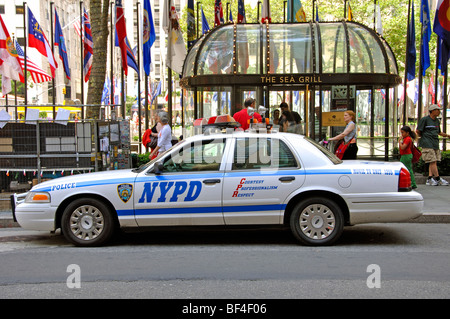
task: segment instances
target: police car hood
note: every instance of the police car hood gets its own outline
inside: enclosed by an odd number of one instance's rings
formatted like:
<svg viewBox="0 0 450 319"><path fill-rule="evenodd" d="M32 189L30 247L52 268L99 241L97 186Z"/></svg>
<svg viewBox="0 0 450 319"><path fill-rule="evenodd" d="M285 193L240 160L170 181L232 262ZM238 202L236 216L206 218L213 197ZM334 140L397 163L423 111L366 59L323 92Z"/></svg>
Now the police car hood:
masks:
<svg viewBox="0 0 450 319"><path fill-rule="evenodd" d="M55 190L58 188L71 188L75 186L79 187L91 185L91 184L95 183L96 186L99 186L113 183L117 180L117 183L134 183L137 174L130 169L125 169L123 170L117 170L88 173L81 174L62 177L43 182L33 187L30 191L50 191Z"/></svg>

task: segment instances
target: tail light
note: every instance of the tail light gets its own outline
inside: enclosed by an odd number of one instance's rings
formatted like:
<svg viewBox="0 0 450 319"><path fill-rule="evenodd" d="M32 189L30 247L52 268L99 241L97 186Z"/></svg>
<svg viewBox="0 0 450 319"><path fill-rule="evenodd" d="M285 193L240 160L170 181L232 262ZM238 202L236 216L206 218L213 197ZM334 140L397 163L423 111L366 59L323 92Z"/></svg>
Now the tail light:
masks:
<svg viewBox="0 0 450 319"><path fill-rule="evenodd" d="M411 179L410 174L408 170L404 168L401 168L399 176L398 189L399 192L404 192L411 191Z"/></svg>

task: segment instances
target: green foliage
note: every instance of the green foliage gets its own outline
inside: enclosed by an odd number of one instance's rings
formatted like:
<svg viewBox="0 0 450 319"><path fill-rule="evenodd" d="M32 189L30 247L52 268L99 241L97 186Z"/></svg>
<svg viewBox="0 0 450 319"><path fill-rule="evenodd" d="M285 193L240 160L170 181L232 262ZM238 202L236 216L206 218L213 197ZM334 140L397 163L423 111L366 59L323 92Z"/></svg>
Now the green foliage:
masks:
<svg viewBox="0 0 450 319"><path fill-rule="evenodd" d="M139 167L140 166L149 162L149 158L150 152L149 152L141 154L133 153L132 154L132 164L133 168Z"/></svg>

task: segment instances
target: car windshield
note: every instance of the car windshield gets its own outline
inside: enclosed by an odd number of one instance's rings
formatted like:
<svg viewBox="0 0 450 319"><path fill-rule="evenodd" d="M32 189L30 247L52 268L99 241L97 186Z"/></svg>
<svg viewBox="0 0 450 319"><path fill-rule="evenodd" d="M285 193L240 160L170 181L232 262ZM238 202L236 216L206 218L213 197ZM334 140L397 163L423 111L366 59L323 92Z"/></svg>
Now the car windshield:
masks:
<svg viewBox="0 0 450 319"><path fill-rule="evenodd" d="M158 156L152 160L144 164L143 164L137 168L133 169L133 172L138 173L140 173L147 169L147 168L155 162L159 160L163 155L170 151L176 146L184 145L185 144L185 140L179 142L166 151L162 153L158 154Z"/></svg>
<svg viewBox="0 0 450 319"><path fill-rule="evenodd" d="M314 140L308 137L305 137L305 139L318 149L326 156L335 164L339 164L343 162L342 161L326 148L321 145Z"/></svg>

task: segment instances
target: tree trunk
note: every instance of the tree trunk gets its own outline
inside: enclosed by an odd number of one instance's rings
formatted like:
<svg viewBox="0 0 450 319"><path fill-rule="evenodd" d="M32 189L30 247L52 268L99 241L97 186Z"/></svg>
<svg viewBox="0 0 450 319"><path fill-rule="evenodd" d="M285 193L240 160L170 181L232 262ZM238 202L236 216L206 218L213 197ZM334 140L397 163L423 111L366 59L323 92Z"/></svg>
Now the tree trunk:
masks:
<svg viewBox="0 0 450 319"><path fill-rule="evenodd" d="M93 41L94 45L93 50L93 61L88 85L87 104L95 104L95 106L87 106L86 117L98 119L100 111L102 93L105 79L107 60L107 44L109 32L108 26L109 16L109 0L90 0L90 20L91 24Z"/></svg>

